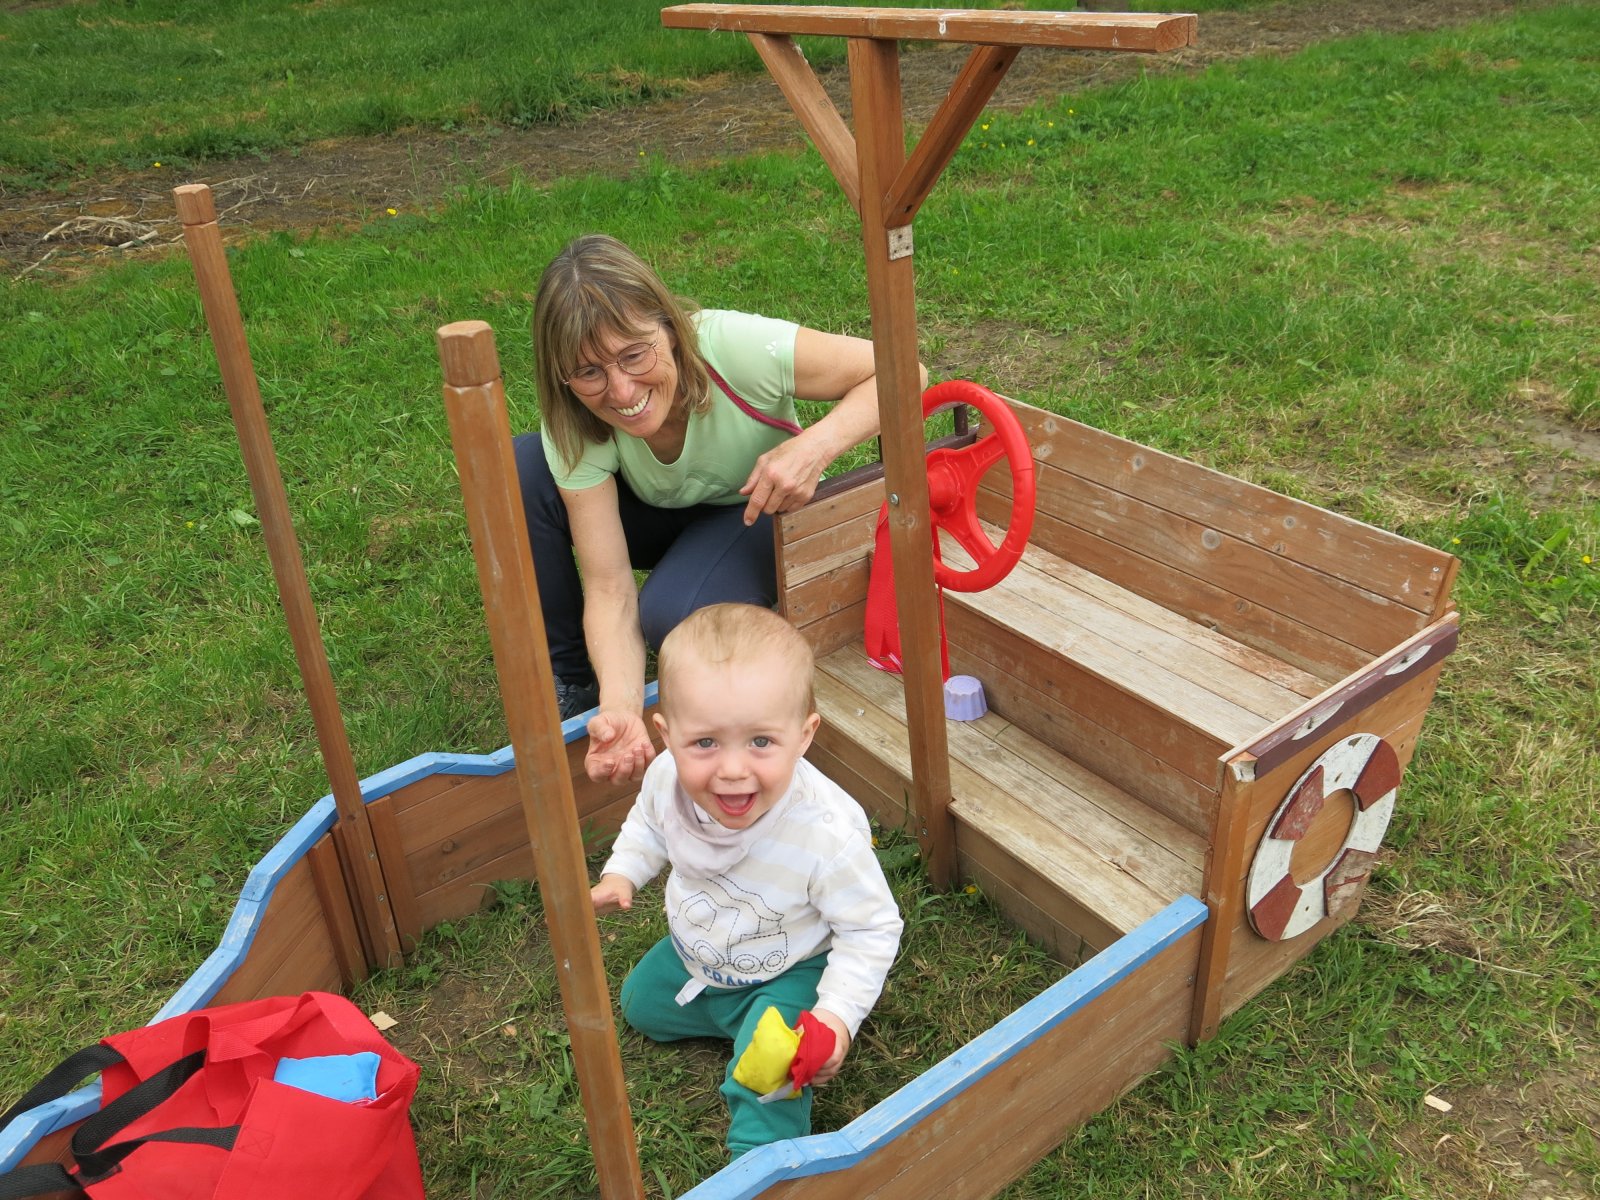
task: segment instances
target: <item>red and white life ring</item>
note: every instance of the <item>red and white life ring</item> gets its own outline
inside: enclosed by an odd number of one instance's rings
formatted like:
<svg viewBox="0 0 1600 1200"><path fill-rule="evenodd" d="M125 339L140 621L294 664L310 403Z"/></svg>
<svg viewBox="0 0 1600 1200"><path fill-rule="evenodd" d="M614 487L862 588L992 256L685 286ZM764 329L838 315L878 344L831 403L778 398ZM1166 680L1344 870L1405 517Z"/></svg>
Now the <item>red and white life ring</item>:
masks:
<svg viewBox="0 0 1600 1200"><path fill-rule="evenodd" d="M1361 733L1343 739L1325 751L1296 782L1274 815L1257 848L1248 879L1247 905L1250 924L1263 937L1274 942L1296 937L1328 916L1339 917L1353 913L1391 818L1400 775L1400 765L1394 748L1377 734ZM1355 811L1341 849L1318 876L1298 884L1290 872L1292 852L1330 795L1348 788L1354 797Z"/></svg>

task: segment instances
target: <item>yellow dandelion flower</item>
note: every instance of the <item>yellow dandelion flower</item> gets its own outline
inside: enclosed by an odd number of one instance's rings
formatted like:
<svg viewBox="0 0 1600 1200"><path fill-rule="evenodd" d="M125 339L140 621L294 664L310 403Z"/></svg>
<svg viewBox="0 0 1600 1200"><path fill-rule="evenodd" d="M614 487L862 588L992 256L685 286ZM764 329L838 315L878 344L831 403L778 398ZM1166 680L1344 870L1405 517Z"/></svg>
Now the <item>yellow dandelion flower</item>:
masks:
<svg viewBox="0 0 1600 1200"><path fill-rule="evenodd" d="M968 895L973 895L977 893L978 889L973 885L969 884L964 889L964 893Z"/></svg>
<svg viewBox="0 0 1600 1200"><path fill-rule="evenodd" d="M1593 561L1592 556L1588 554L1584 554L1581 559L1582 563L1585 565L1591 565Z"/></svg>
<svg viewBox="0 0 1600 1200"><path fill-rule="evenodd" d="M1452 537L1451 542L1455 545L1461 544L1461 539L1458 537Z"/></svg>
<svg viewBox="0 0 1600 1200"><path fill-rule="evenodd" d="M163 165L160 161L155 161L153 164L154 167L159 168Z"/></svg>
<svg viewBox="0 0 1600 1200"><path fill-rule="evenodd" d="M387 214L393 216L397 215L397 209L392 207L386 209Z"/></svg>
<svg viewBox="0 0 1600 1200"><path fill-rule="evenodd" d="M990 127L989 123L985 123L981 125L981 131L988 131Z"/></svg>
<svg viewBox="0 0 1600 1200"><path fill-rule="evenodd" d="M195 527L195 522L192 520L187 520L185 523L185 528L191 529Z"/></svg>
<svg viewBox="0 0 1600 1200"><path fill-rule="evenodd" d="M1031 147L1035 145L1035 139L1029 138L1026 144Z"/></svg>

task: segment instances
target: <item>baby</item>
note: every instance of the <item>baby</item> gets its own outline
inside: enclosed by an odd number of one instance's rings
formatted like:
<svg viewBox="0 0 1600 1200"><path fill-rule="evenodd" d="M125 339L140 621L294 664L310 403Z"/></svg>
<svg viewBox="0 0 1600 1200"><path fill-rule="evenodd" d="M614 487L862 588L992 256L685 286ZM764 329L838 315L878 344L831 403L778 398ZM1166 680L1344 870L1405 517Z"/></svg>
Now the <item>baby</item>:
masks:
<svg viewBox="0 0 1600 1200"><path fill-rule="evenodd" d="M666 747L651 765L591 897L597 913L631 908L634 893L670 865L664 896L670 934L648 951L626 978L621 993L622 1016L637 1030L658 1042L706 1036L732 1038L735 1049L721 1090L730 1108L728 1148L734 1158L759 1145L809 1133L812 1090L770 1104L733 1079L733 1070L769 1004L792 1026L806 1008L835 1033L835 1048L813 1079L819 1085L835 1077L859 1027L878 998L899 945L902 922L872 847L869 825L859 804L802 758L820 723L812 695L813 658L806 640L778 614L752 604L720 604L696 610L665 637L657 659L661 702L654 718Z"/></svg>

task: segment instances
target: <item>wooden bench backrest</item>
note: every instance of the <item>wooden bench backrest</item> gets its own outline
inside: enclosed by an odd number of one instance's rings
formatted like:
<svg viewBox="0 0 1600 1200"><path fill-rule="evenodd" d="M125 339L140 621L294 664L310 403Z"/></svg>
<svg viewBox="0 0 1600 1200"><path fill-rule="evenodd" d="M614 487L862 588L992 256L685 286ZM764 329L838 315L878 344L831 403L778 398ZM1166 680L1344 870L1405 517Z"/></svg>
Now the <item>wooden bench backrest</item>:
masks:
<svg viewBox="0 0 1600 1200"><path fill-rule="evenodd" d="M1439 550L1024 404L1012 402L1032 445L1038 474L1038 505L1031 541L1163 606L1333 683L1388 650L1447 612L1457 559ZM988 473L980 490L979 512L987 520L1006 524L1010 505L1010 476L998 468Z"/></svg>

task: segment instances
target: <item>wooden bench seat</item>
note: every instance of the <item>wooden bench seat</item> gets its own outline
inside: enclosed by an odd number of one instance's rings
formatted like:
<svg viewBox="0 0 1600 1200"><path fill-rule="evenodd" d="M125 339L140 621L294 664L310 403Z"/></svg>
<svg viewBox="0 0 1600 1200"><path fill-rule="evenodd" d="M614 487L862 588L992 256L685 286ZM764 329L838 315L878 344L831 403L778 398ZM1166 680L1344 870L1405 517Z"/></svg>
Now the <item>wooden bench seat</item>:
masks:
<svg viewBox="0 0 1600 1200"><path fill-rule="evenodd" d="M976 593L946 593L946 603L963 605L1035 642L1042 649L1081 666L1121 691L1154 700L1179 721L1229 746L1241 744L1324 690L1328 684L1309 673L1186 618L1043 549L1029 545L1016 568L995 587ZM973 560L946 534L941 552L948 565L969 570ZM996 544L1005 531L985 526Z"/></svg>

